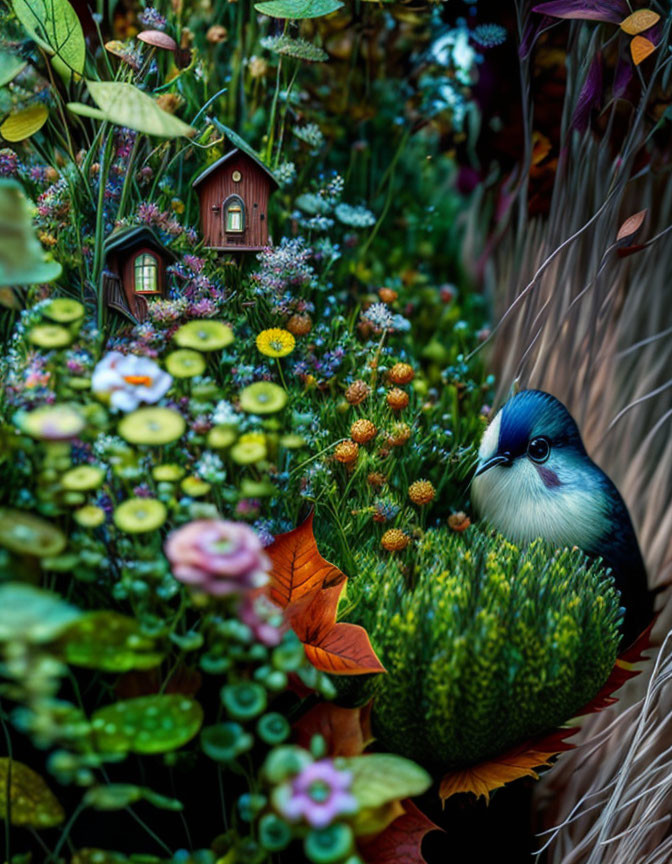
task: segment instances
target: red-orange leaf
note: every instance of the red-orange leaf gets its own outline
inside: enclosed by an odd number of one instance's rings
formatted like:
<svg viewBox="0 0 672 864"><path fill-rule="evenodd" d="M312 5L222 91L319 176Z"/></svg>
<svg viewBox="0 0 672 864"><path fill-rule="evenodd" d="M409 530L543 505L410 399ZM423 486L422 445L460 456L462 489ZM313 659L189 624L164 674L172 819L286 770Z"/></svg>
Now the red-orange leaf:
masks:
<svg viewBox="0 0 672 864"><path fill-rule="evenodd" d="M291 605L297 605L321 589L344 582L346 577L338 568L328 562L320 555L313 533L313 511L307 519L294 530L277 536L273 544L266 550L272 561L270 592L270 599L284 610Z"/></svg>
<svg viewBox="0 0 672 864"><path fill-rule="evenodd" d="M342 675L354 675L385 672L384 668L378 659L371 645L366 630L361 626L342 622L336 624L315 643L304 643L305 652L312 665L324 672Z"/></svg>
<svg viewBox="0 0 672 864"><path fill-rule="evenodd" d="M649 210L645 209L632 215L625 220L620 227L617 236L617 241L620 241L634 237L638 232L642 226L648 212Z"/></svg>
<svg viewBox="0 0 672 864"><path fill-rule="evenodd" d="M371 731L371 716L372 700L364 706L353 708L342 707L330 702L322 702L315 706L299 719L294 726L297 744L308 748L314 735L319 734L325 741L328 755L332 757L339 756L351 757L361 755L373 739Z"/></svg>
<svg viewBox="0 0 672 864"><path fill-rule="evenodd" d="M334 674L355 675L385 671L372 648L366 630L356 625L336 622L339 599L348 578L320 555L313 533L313 512L303 523L292 531L279 535L268 549L272 564L269 592L271 600L285 611L285 616L304 645L307 657L318 670Z"/></svg>
<svg viewBox="0 0 672 864"><path fill-rule="evenodd" d="M421 851L422 841L427 833L434 830L442 830L418 809L410 800L406 799L402 802L405 812L391 823L383 832L373 838L358 842L359 851L366 864L426 864Z"/></svg>
<svg viewBox="0 0 672 864"><path fill-rule="evenodd" d="M641 64L647 57L655 51L657 46L647 38L637 35L632 40L630 44L631 53L634 64L637 65Z"/></svg>

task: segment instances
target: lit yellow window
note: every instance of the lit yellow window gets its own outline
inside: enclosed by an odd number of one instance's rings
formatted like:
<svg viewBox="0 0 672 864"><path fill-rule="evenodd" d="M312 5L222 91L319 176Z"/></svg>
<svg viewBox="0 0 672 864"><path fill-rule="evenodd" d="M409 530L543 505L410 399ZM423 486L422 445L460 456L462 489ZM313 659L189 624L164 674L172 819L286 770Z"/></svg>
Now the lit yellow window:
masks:
<svg viewBox="0 0 672 864"><path fill-rule="evenodd" d="M135 258L134 267L134 285L136 293L157 293L159 290L158 267L158 262L156 257L149 253L142 253Z"/></svg>

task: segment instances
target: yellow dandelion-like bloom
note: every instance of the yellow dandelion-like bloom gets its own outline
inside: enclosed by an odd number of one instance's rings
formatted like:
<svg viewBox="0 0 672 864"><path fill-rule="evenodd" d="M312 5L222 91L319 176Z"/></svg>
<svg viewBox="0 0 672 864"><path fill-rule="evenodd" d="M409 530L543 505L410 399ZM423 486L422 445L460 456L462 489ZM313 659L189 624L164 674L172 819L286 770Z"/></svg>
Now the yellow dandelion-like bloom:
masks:
<svg viewBox="0 0 672 864"><path fill-rule="evenodd" d="M436 493L433 484L427 480L417 480L410 485L408 489L408 494L411 501L418 506L423 506L430 503L434 498Z"/></svg>
<svg viewBox="0 0 672 864"><path fill-rule="evenodd" d="M357 443L347 440L338 444L334 451L334 456L337 461L343 464L348 465L353 463L358 459L359 449Z"/></svg>
<svg viewBox="0 0 672 864"><path fill-rule="evenodd" d="M394 528L395 529L390 529L384 533L381 539L381 546L388 551L393 552L404 550L410 541L410 537L401 530Z"/></svg>
<svg viewBox="0 0 672 864"><path fill-rule="evenodd" d="M296 342L294 335L287 330L279 328L270 328L259 333L256 339L256 345L258 350L266 356L277 358L283 357L289 354L294 350Z"/></svg>

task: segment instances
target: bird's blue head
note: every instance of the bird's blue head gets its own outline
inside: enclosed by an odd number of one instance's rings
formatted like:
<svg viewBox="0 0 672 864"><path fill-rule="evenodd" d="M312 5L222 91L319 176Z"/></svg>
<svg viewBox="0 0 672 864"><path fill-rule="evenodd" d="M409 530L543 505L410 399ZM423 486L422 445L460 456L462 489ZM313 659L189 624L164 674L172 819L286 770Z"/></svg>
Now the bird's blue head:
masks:
<svg viewBox="0 0 672 864"><path fill-rule="evenodd" d="M479 462L472 486L472 498L481 514L515 543L540 537L586 548L589 538L583 533L604 529L604 489L600 472L587 455L576 423L564 405L549 393L526 389L510 399L498 413L484 433L479 452Z"/></svg>

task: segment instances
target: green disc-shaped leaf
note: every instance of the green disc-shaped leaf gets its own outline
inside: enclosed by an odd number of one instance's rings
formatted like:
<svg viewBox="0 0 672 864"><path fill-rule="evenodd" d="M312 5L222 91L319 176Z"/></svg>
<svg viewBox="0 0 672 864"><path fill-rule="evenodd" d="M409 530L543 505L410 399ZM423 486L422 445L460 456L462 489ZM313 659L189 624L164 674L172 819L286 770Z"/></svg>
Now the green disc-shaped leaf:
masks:
<svg viewBox="0 0 672 864"><path fill-rule="evenodd" d="M33 231L28 202L19 183L10 179L0 179L0 286L21 285L53 281L61 274L61 265L56 262L45 260L45 254Z"/></svg>
<svg viewBox="0 0 672 864"><path fill-rule="evenodd" d="M148 669L156 666L162 661L164 654L156 650L155 641L143 634L136 619L111 611L99 611L86 614L68 628L59 641L59 646L62 650L64 659L73 665L104 670L108 672L123 672L135 669Z"/></svg>
<svg viewBox="0 0 672 864"><path fill-rule="evenodd" d="M15 78L27 65L26 61L9 53L2 51L0 54L0 87L3 87Z"/></svg>
<svg viewBox="0 0 672 864"><path fill-rule="evenodd" d="M47 106L42 103L36 103L19 110L9 115L0 126L0 133L5 140L12 142L22 141L30 137L42 128L48 117L49 112Z"/></svg>
<svg viewBox="0 0 672 864"><path fill-rule="evenodd" d="M58 58L62 67L79 74L83 74L86 51L84 35L78 16L68 0L13 0L13 10L28 33L44 50Z"/></svg>
<svg viewBox="0 0 672 864"><path fill-rule="evenodd" d="M331 13L342 7L343 3L338 0L268 0L268 2L256 3L254 8L261 13L273 17L287 19L303 19L320 17Z"/></svg>
<svg viewBox="0 0 672 864"><path fill-rule="evenodd" d="M9 810L10 820L13 825L37 828L48 828L58 825L63 821L65 814L63 808L42 777L26 765L7 758L0 758L0 818L6 819ZM7 789L9 788L9 808L7 798Z"/></svg>
<svg viewBox="0 0 672 864"><path fill-rule="evenodd" d="M31 643L44 643L56 638L82 614L75 608L55 594L24 583L11 582L0 585L0 641L23 641Z"/></svg>
<svg viewBox="0 0 672 864"><path fill-rule="evenodd" d="M432 783L431 776L422 768L410 760L391 754L370 754L341 760L339 766L352 773L353 779L351 790L361 809L379 807L390 801L412 797L424 793Z"/></svg>
<svg viewBox="0 0 672 864"><path fill-rule="evenodd" d="M167 138L193 135L195 130L177 117L161 109L154 99L130 83L120 82L105 82L87 81L88 90L97 108L79 103L68 103L68 108L75 113L100 119L147 134Z"/></svg>
<svg viewBox="0 0 672 864"><path fill-rule="evenodd" d="M167 752L181 747L196 735L202 724L203 712L199 702L180 694L164 694L147 696L118 702L94 712L91 719L98 746L101 751L111 753L132 752L146 754Z"/></svg>
<svg viewBox="0 0 672 864"><path fill-rule="evenodd" d="M79 850L73 854L70 864L126 864L130 861L125 855L116 852L94 848L85 848Z"/></svg>
<svg viewBox="0 0 672 864"><path fill-rule="evenodd" d="M147 800L156 807L178 811L183 809L181 802L176 799L168 798L157 793L150 789L130 784L117 784L113 783L103 786L95 786L87 790L83 800L84 804L99 810L108 811L122 809L140 800Z"/></svg>

